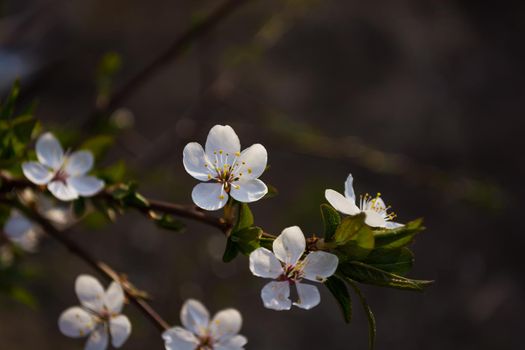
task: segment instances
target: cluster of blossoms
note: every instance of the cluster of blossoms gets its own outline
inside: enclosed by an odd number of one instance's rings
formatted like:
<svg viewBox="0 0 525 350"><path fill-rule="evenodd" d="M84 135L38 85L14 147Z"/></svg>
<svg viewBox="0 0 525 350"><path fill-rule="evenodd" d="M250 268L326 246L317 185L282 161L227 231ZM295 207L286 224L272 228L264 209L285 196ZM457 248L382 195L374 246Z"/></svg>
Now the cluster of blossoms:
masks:
<svg viewBox="0 0 525 350"><path fill-rule="evenodd" d="M267 152L263 145L255 144L242 151L238 137L230 126L215 125L210 131L204 148L196 142L187 144L183 152L183 163L187 172L202 183L197 184L192 191L192 199L197 206L206 210L219 210L234 200L245 203L257 201L267 194L268 188L259 178L267 167ZM272 250L261 247L254 250L249 257L249 266L253 275L274 280L262 287L261 296L264 307L275 310L290 310L292 305L308 310L320 304L320 293L315 285L303 283L304 280L322 283L336 272L339 262L337 255L324 251L307 251L305 236L298 226L287 227L273 242ZM75 289L81 305L67 309L60 317L58 324L61 332L70 337L88 337L85 350L105 350L110 342L116 349L125 343L131 332L131 322L121 312L126 301L125 293L119 283L113 282L106 291L94 277L82 275L76 279ZM22 169L26 177L35 184L45 186L58 200L71 201L81 196L94 196L104 188L103 181L87 174L93 166L93 155L88 151L64 152L58 140L49 132L39 137L36 146L37 161L23 162ZM226 309L219 312L211 320L207 310L200 302L190 299L183 305L180 316L183 327L173 327L162 334L167 350L243 350L248 340L239 333L242 323L242 317L236 309ZM346 215L366 214L365 223L371 227L394 228L402 225L392 221L395 217L380 197L361 196L358 205L353 187L353 178L350 174L345 184L344 195L330 189L326 190L325 197L336 210ZM17 211L13 211L3 229L12 241L31 251L41 230ZM291 285L296 288L298 299L294 302L290 299ZM45 209L42 214L51 219Z"/></svg>

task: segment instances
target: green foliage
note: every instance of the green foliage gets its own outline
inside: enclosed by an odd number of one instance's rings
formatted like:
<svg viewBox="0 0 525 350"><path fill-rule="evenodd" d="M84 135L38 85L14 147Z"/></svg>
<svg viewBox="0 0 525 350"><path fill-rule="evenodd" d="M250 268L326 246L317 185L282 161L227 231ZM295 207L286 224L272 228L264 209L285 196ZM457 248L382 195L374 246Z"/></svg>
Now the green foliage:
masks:
<svg viewBox="0 0 525 350"><path fill-rule="evenodd" d="M418 291L423 291L425 287L429 286L434 281L418 280L408 278L386 271L365 263L357 261L351 261L340 264L338 269L342 275L356 281L363 283L379 286L400 289Z"/></svg>
<svg viewBox="0 0 525 350"><path fill-rule="evenodd" d="M422 225L424 220L418 219L408 223L405 225L398 228L392 229L386 229L378 230L374 231L374 234L377 248L390 249L395 249L400 248L406 246L411 243L417 234L425 229Z"/></svg>
<svg viewBox="0 0 525 350"><path fill-rule="evenodd" d="M333 238L339 225L341 224L341 218L338 212L331 206L327 204L321 204L320 209L321 207L321 213L324 225L324 237L326 242L330 242Z"/></svg>
<svg viewBox="0 0 525 350"><path fill-rule="evenodd" d="M410 249L403 247L404 248L392 249L382 249L384 248L375 249L367 256L364 262L372 266L385 271L400 275L404 275L412 268L414 261L414 256Z"/></svg>
<svg viewBox="0 0 525 350"><path fill-rule="evenodd" d="M183 231L186 227L184 223L179 220L175 219L172 215L166 214L164 214L159 217L158 218L154 217L155 223L161 228L177 232L179 232Z"/></svg>
<svg viewBox="0 0 525 350"><path fill-rule="evenodd" d="M335 298L339 305L343 314L344 319L346 323L350 323L352 316L352 309L351 298L346 285L343 280L334 275L329 277L325 283L325 284L329 290Z"/></svg>
<svg viewBox="0 0 525 350"><path fill-rule="evenodd" d="M114 199L118 201L124 207L130 206L141 209L139 208L147 209L150 205L146 198L137 192L137 184L131 182L127 184L120 184L119 186L112 190L111 195Z"/></svg>
<svg viewBox="0 0 525 350"><path fill-rule="evenodd" d="M261 228L254 226L254 218L248 204L244 203L237 203L238 209L236 218L236 222L229 235L225 251L223 255L223 262L229 262L237 256L239 252L245 255L249 255L254 250L260 247L260 240L263 231Z"/></svg>

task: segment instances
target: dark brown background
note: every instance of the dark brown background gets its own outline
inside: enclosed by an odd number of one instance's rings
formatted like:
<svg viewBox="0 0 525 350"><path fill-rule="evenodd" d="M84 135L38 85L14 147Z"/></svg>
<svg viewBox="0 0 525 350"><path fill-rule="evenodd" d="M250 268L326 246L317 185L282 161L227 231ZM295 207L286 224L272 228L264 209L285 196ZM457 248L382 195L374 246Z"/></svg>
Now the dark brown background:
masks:
<svg viewBox="0 0 525 350"><path fill-rule="evenodd" d="M376 288L364 288L378 320L377 349L520 349L524 310L522 257L524 232L521 227L524 159L523 152L524 5L479 1L429 1L269 0L249 3L203 38L182 58L158 72L123 104L135 114L135 128L123 132L104 165L121 158L129 162L147 195L187 203L195 181L183 171L181 151L188 139L204 142L208 130L214 123L229 124L237 130L244 147L259 141L268 148L271 168L262 178L280 189L280 196L253 204L257 223L275 234L288 225L299 224L306 233L320 233L319 207L326 187L341 190L348 171L355 175L357 192L381 192L403 221L424 215L428 230L418 238L414 248L417 259L412 276L437 280L435 285L423 294ZM218 1L149 0L82 0L60 1L0 0L0 86L4 91L14 76L22 73L25 101L39 97L38 115L48 126L79 127L94 103L94 70L101 56L110 50L122 54L124 68L116 78L117 87L165 49L191 22L191 18L212 8ZM335 302L324 289L322 305L310 311L274 312L263 308L258 294L265 281L251 276L245 256L228 265L220 261L225 240L214 229L191 222L184 234L161 231L137 215L130 214L104 230L76 230L77 241L130 276L135 283L154 294L154 304L171 323L179 325L178 312L185 297L199 298L213 311L232 305L244 314L243 330L251 349L366 349L367 322L356 301L353 324L345 326ZM36 311L0 298L0 336L2 349L82 349L83 342L62 337L55 324L61 311L77 302L72 288L76 274L93 272L53 241L45 241L38 254L29 256L25 263L38 271L38 276L30 285L41 305ZM162 349L161 338L131 305L125 309L135 329L125 349ZM308 125L313 135L328 137L293 139L290 133Z"/></svg>

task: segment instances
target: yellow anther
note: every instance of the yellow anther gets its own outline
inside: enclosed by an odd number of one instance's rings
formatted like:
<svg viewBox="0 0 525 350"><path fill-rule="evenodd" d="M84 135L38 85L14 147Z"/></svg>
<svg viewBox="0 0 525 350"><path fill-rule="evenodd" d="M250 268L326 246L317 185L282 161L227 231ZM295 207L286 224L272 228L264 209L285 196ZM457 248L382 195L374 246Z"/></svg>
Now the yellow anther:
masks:
<svg viewBox="0 0 525 350"><path fill-rule="evenodd" d="M217 152L216 151L213 152L216 156Z"/></svg>
<svg viewBox="0 0 525 350"><path fill-rule="evenodd" d="M222 154L223 154L223 150L219 150L219 153Z"/></svg>
<svg viewBox="0 0 525 350"><path fill-rule="evenodd" d="M240 156L240 152L237 151L235 154L235 156L239 157Z"/></svg>
<svg viewBox="0 0 525 350"><path fill-rule="evenodd" d="M250 167L248 170L249 175L250 174L252 173L252 169Z"/></svg>
<svg viewBox="0 0 525 350"><path fill-rule="evenodd" d="M221 200L225 198L224 195L220 195L219 198L220 200L221 198Z"/></svg>
<svg viewBox="0 0 525 350"><path fill-rule="evenodd" d="M212 177L209 173L208 176L208 180L212 179Z"/></svg>

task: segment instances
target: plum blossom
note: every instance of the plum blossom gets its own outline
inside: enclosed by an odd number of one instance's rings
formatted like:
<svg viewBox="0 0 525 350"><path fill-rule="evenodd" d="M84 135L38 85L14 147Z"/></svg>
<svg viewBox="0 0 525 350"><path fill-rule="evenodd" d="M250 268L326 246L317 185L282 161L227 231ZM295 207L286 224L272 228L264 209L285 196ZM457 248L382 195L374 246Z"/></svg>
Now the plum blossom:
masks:
<svg viewBox="0 0 525 350"><path fill-rule="evenodd" d="M89 336L85 346L85 350L105 350L110 340L113 347L118 348L122 346L128 338L131 332L131 324L128 318L120 313L125 303L125 296L122 287L117 282L113 282L105 292L99 281L93 277L88 275L80 275L76 281L75 287L76 293L82 306L72 307L63 312L59 319L58 323L60 331L66 336L76 338Z"/></svg>
<svg viewBox="0 0 525 350"><path fill-rule="evenodd" d="M85 175L92 169L94 158L91 152L83 150L74 152L70 154L64 152L62 147L54 135L48 132L40 136L36 143L36 153L38 161L30 161L22 163L22 169L25 176L32 182L38 185L46 185L49 191L57 198L63 201L69 201L74 200L81 196L87 197L92 196L99 192L104 186L104 181L92 176Z"/></svg>
<svg viewBox="0 0 525 350"><path fill-rule="evenodd" d="M403 226L403 224L391 221L396 217L396 213L390 213L387 211L391 208L385 204L379 192L374 198L368 194L363 195L360 196L359 205L356 205L356 198L353 187L353 177L350 173L345 183L345 192L344 196L338 192L328 188L325 192L325 197L330 204L338 211L347 215L356 215L362 212L366 214L365 223L372 227L381 227L390 229Z"/></svg>
<svg viewBox="0 0 525 350"><path fill-rule="evenodd" d="M275 279L264 286L261 292L261 297L266 308L277 310L287 310L291 308L292 302L289 298L290 294L290 285L295 285L299 300L292 305L308 310L320 304L320 295L317 286L302 283L303 279L316 282L322 282L335 273L339 262L336 255L322 251L314 251L307 254L305 258L301 258L305 251L306 241L300 227L294 226L285 229L273 242L273 253L265 248L259 248L252 252L249 257L251 273L259 277Z"/></svg>
<svg viewBox="0 0 525 350"><path fill-rule="evenodd" d="M268 188L259 178L265 170L267 162L267 150L260 144L254 144L241 152L240 141L234 130L229 126L215 125L209 132L204 150L199 143L193 142L186 144L183 153L183 163L187 172L196 179L205 182L196 185L192 192L192 198L195 204L204 210L218 210L225 206L231 195L236 201L248 203L259 200L268 192Z"/></svg>
<svg viewBox="0 0 525 350"><path fill-rule="evenodd" d="M35 252L42 232L41 228L23 215L18 210L12 209L10 215L4 224L3 231L8 239L23 250L29 252Z"/></svg>
<svg viewBox="0 0 525 350"><path fill-rule="evenodd" d="M164 332L162 336L165 341L165 346L167 350L239 350L243 349L248 340L243 336L238 334L242 325L242 318L240 313L234 309L226 309L218 312L210 322L210 316L207 309L197 300L189 299L183 305L180 316L183 327L174 327Z"/></svg>

